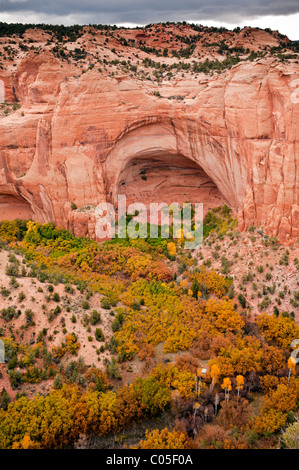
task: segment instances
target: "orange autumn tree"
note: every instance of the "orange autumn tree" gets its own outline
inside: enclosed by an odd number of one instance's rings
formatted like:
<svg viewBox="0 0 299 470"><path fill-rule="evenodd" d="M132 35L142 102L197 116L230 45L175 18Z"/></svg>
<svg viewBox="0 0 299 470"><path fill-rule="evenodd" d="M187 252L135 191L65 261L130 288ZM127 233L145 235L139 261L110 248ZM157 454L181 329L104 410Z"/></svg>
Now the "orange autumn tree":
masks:
<svg viewBox="0 0 299 470"><path fill-rule="evenodd" d="M290 356L288 360L288 367L292 374L295 375L296 371L296 360L292 357L294 356Z"/></svg>
<svg viewBox="0 0 299 470"><path fill-rule="evenodd" d="M40 444L31 440L30 436L26 435L25 435L22 441L20 442L15 441L12 447L14 449L39 449L41 448Z"/></svg>
<svg viewBox="0 0 299 470"><path fill-rule="evenodd" d="M221 386L225 391L225 400L228 401L229 401L229 393L232 389L231 380L228 378L224 378L223 382Z"/></svg>
<svg viewBox="0 0 299 470"><path fill-rule="evenodd" d="M244 386L244 377L241 375L237 375L236 379L237 387L237 393L239 397L240 394L240 390L242 390Z"/></svg>
<svg viewBox="0 0 299 470"><path fill-rule="evenodd" d="M220 371L219 367L215 364L214 363L211 367L210 373L212 380L210 388L212 392L214 387L214 386L216 382L217 382L220 375Z"/></svg>
<svg viewBox="0 0 299 470"><path fill-rule="evenodd" d="M291 356L290 356L287 363L288 365L289 372L288 379L288 383L290 380L291 372L294 376L296 373L296 360Z"/></svg>

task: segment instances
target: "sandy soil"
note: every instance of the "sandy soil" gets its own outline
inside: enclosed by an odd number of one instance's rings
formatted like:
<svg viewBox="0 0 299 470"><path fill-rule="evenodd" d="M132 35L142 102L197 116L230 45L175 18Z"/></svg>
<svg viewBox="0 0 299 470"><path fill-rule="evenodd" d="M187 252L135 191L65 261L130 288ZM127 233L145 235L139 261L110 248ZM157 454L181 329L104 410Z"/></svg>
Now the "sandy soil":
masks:
<svg viewBox="0 0 299 470"><path fill-rule="evenodd" d="M229 261L233 261L233 265L229 269L228 275L232 276L236 292L242 292L245 296L251 308L251 314L254 316L262 312L272 313L275 304L280 312L286 311L291 312L293 311L297 322L299 321L299 309L290 303L290 299L294 298L294 292L299 291L299 272L295 266L294 259L299 257L299 249L298 244L291 247L285 247L281 246L276 250L261 243L261 236L255 232L252 234L241 234L236 244L232 243L229 237L225 237L224 241L217 241L210 247L207 242L193 253L193 257L199 257L200 251L204 259L211 258L213 267L221 272L221 257L225 256ZM260 309L258 305L265 297L258 297L258 291L262 292L263 285L271 287L274 282L276 286L274 294L268 293L271 302L268 307ZM289 266L281 265L279 262L286 250L289 250ZM253 280L244 283L242 279L245 274L245 276L250 272L254 275ZM263 271L261 274L257 269L258 266L263 266ZM238 288L240 285L246 288L246 293ZM267 280L266 277L267 273L271 274L271 279ZM279 292L284 292L284 298L279 297ZM216 251L219 256L216 260L213 255ZM274 300L280 298L280 305ZM252 287L255 282L257 290ZM202 264L203 261L199 261L198 265ZM216 250L217 245L221 248ZM253 236L256 240L252 241Z"/></svg>
<svg viewBox="0 0 299 470"><path fill-rule="evenodd" d="M60 303L50 299L48 303L45 297L49 294L47 287L48 283L43 283L35 278L25 277L18 277L19 288L12 288L9 283L11 278L5 274L5 268L8 262L8 252L3 249L0 253L0 288L4 287L10 291L9 297L0 296L0 311L10 306L20 309L22 313L17 319L7 322L0 316L0 327L5 328L9 336L9 327L12 327L18 342L19 336L23 332L22 343L35 344L39 332L44 328L48 329L46 342L47 348L51 351L53 346L59 346L65 339L61 319L64 318L67 333L75 333L81 345L77 357L68 353L63 358L62 362L68 362L82 356L86 365L93 365L104 370L104 358L112 359L110 352L106 350L98 355L96 351L109 340L112 334L111 326L114 316L110 315L109 311L101 308L100 303L102 296L96 293L91 296L88 301L90 307L87 311L82 308L82 302L86 299L85 294L81 294L74 285L74 294L66 294L64 284L54 285L54 291L60 295ZM94 308L101 313L101 323L90 327L90 333L82 323L83 317L86 313L90 314ZM22 328L26 323L25 312L28 308L34 312L34 319L35 325L26 328ZM48 321L47 313L58 305L61 307L61 312L52 322ZM0 390L3 386L14 395L6 375L0 379ZM101 328L106 339L102 342L98 342L95 338L95 328ZM7 369L6 364L0 364L0 370L2 374ZM18 298L21 291L27 296L20 302ZM47 389L51 382L43 382L43 388ZM22 256L16 255L22 268ZM74 314L77 320L74 324L71 319ZM31 388L36 389L38 384L34 384ZM90 335L93 341L87 340ZM68 306L70 311L65 311ZM42 288L43 292L39 292Z"/></svg>

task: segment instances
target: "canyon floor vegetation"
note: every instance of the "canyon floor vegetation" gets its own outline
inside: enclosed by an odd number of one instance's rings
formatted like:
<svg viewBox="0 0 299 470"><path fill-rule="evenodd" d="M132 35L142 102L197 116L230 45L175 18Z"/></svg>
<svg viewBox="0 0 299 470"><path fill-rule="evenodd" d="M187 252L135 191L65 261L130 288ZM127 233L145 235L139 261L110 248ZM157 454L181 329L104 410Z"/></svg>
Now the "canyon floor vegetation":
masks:
<svg viewBox="0 0 299 470"><path fill-rule="evenodd" d="M203 245L194 250L184 249L184 239L116 239L99 244L87 238L79 238L64 229L48 224L19 220L0 222L0 338L5 344L6 362L0 365L0 448L155 448L221 448L230 449L294 447L298 441L299 380L296 365L290 360L292 340L299 338L298 314L299 310L298 245L284 247L257 227L250 227L247 233L240 233L228 207L220 207L209 211L205 219Z"/></svg>

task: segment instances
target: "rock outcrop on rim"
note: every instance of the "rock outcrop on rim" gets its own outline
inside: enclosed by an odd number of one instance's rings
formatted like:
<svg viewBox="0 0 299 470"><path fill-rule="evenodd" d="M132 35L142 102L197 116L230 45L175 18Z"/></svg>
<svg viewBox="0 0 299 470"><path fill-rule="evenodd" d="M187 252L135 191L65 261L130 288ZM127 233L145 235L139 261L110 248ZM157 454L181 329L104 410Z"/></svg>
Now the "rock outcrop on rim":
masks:
<svg viewBox="0 0 299 470"><path fill-rule="evenodd" d="M52 221L71 230L76 234L94 237L95 215L94 210L98 203L105 201L116 203L118 194L126 194L129 201L162 202L193 200L204 203L206 208L226 203L238 217L240 229L245 230L251 225L262 225L266 233L286 242L299 236L299 105L295 90L299 67L293 60L288 63L276 61L273 57L265 57L255 61L244 61L218 74L178 77L156 83L133 76L128 73L104 74L91 66L83 75L72 62L63 61L41 47L38 54L30 51L20 56L14 68L0 70L0 81L4 83L5 99L9 110L0 116L0 219L32 218L41 222Z"/></svg>

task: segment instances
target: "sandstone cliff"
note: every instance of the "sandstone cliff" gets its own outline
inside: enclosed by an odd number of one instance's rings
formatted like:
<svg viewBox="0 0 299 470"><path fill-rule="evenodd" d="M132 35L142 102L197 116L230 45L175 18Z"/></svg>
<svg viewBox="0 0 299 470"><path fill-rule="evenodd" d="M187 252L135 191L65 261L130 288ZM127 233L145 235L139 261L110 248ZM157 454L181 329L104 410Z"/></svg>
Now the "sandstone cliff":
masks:
<svg viewBox="0 0 299 470"><path fill-rule="evenodd" d="M252 225L262 225L268 234L286 242L299 236L299 129L299 101L294 94L299 67L295 60L280 62L271 56L264 56L253 61L245 60L213 76L202 73L181 73L155 81L147 80L127 70L123 71L116 64L112 74L89 65L83 73L71 60L66 61L55 55L41 43L38 50L21 52L15 60L15 67L10 63L0 71L5 96L0 117L0 218L31 217L42 222L52 221L72 230L78 235L94 236L94 208L101 201L116 202L118 194L125 193L130 201L199 201L210 207L225 203L237 214L241 231ZM100 57L112 57L113 42L102 51ZM130 48L131 65L147 54L134 57ZM82 36L80 42L91 46L87 38Z"/></svg>

